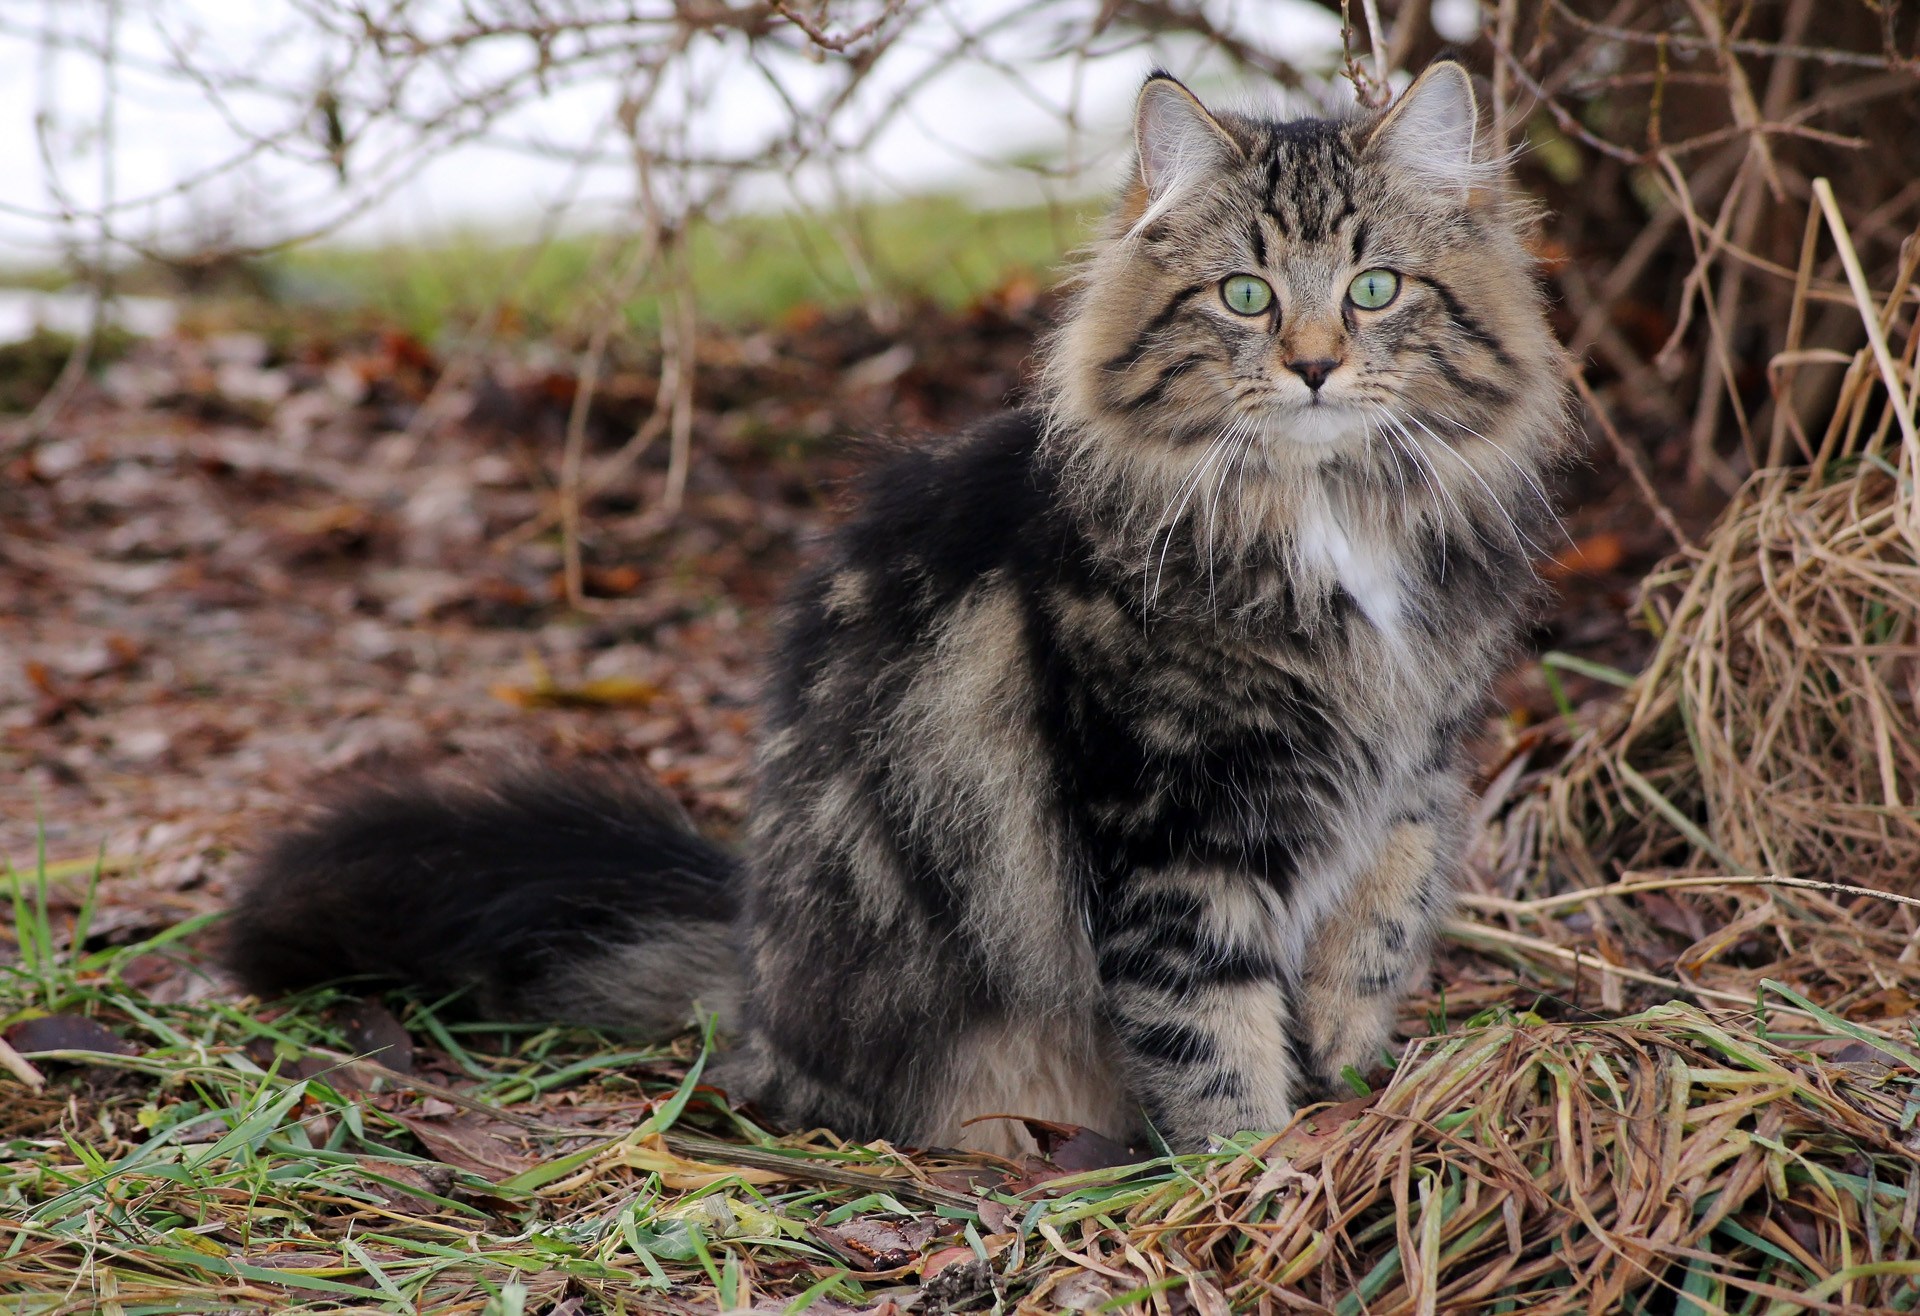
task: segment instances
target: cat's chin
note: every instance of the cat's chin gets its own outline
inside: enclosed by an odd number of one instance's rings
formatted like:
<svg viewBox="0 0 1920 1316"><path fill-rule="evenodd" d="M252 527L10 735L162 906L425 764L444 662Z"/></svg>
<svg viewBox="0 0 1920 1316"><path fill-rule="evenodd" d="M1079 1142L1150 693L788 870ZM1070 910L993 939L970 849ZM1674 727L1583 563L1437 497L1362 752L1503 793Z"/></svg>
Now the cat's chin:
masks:
<svg viewBox="0 0 1920 1316"><path fill-rule="evenodd" d="M1263 434L1270 446L1279 447L1289 445L1318 450L1328 455L1337 448L1366 443L1369 423L1366 413L1357 408L1336 402L1296 407L1268 414L1262 422Z"/></svg>

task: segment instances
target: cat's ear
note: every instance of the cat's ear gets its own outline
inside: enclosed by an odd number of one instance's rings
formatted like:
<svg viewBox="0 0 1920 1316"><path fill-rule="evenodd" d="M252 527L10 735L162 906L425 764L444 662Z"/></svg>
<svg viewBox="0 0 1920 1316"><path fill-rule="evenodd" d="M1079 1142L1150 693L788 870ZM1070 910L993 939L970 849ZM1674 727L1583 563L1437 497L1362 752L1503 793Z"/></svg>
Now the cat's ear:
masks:
<svg viewBox="0 0 1920 1316"><path fill-rule="evenodd" d="M1367 152L1429 183L1470 189L1488 182L1489 164L1475 157L1479 114L1472 82L1465 68L1451 58L1434 61L1401 95L1369 136Z"/></svg>
<svg viewBox="0 0 1920 1316"><path fill-rule="evenodd" d="M1151 74L1139 94L1134 121L1140 181L1150 202L1158 202L1183 192L1193 183L1244 159L1242 147L1185 86L1163 71Z"/></svg>

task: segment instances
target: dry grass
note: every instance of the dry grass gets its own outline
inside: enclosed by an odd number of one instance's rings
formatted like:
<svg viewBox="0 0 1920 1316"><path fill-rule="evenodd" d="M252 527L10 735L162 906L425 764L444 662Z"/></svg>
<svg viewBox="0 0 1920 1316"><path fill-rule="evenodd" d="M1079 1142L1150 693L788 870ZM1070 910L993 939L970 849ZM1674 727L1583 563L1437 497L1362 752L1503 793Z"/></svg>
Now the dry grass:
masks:
<svg viewBox="0 0 1920 1316"><path fill-rule="evenodd" d="M1649 620L1661 634L1657 654L1628 696L1583 739L1546 788L1544 828L1531 843L1590 884L1605 870L1715 865L1722 871L1795 873L1903 890L1920 870L1920 658L1920 508L1913 493L1917 450L1909 403L1920 328L1910 317L1895 359L1882 334L1908 306L1920 243L1908 240L1901 278L1882 311L1860 290L1872 341L1852 357L1827 431L1808 446L1807 465L1761 470L1740 490L1704 546L1675 558L1646 582ZM1784 371L1798 371L1813 354L1788 353Z"/></svg>
<svg viewBox="0 0 1920 1316"><path fill-rule="evenodd" d="M1895 285L1877 298L1869 290L1829 191L1816 183L1788 348L1773 364L1777 388L1788 393L1801 370L1845 368L1825 427L1809 435L1782 409L1805 463L1757 472L1739 492L1703 545L1680 553L1645 583L1645 615L1660 637L1656 655L1625 696L1577 739L1566 759L1516 792L1494 835L1490 865L1504 880L1469 903L1492 927L1479 942L1532 938L1564 953L1577 944L1606 966L1602 994L1617 1007L1624 979L1665 982L1708 1001L1748 1002L1763 975L1788 980L1838 1013L1863 1021L1903 1019L1920 1002L1920 807L1920 508L1913 486L1920 459L1912 406L1920 326L1911 308L1920 241L1907 240ZM1855 354L1800 351L1795 340L1824 228L1848 272L1864 342ZM1678 882L1670 878L1715 874L1773 875L1747 882ZM1623 871L1633 889L1609 885Z"/></svg>
<svg viewBox="0 0 1920 1316"><path fill-rule="evenodd" d="M1824 1065L1782 1044L1724 1027L1689 1006L1669 1005L1614 1022L1568 1025L1514 1017L1415 1045L1379 1096L1315 1114L1245 1156L1208 1169L1195 1184L1165 1184L1124 1215L1125 1230L1086 1229L1074 1252L1165 1274L1211 1271L1231 1308L1393 1313L1476 1310L1565 1311L1717 1311L1829 1309L1911 1305L1920 1262L1914 1212L1920 1200L1920 1161L1895 1135L1910 1088L1890 1079L1896 1064Z"/></svg>

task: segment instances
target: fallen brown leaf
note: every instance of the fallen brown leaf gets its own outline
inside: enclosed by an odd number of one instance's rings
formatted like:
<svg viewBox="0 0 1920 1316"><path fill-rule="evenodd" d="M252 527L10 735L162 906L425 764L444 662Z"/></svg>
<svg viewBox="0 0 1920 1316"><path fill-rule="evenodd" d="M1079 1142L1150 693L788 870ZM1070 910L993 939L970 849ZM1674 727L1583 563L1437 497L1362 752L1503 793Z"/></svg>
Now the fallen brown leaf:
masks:
<svg viewBox="0 0 1920 1316"><path fill-rule="evenodd" d="M1063 1172L1075 1173L1136 1163L1144 1158L1128 1147L1093 1130L1084 1127L1029 1118L1022 1121L1044 1156Z"/></svg>
<svg viewBox="0 0 1920 1316"><path fill-rule="evenodd" d="M497 699L521 709L620 707L645 707L660 697L661 691L656 685L635 678L614 676L587 681L577 685L563 686L549 681L520 686L503 683L493 685L489 692Z"/></svg>
<svg viewBox="0 0 1920 1316"><path fill-rule="evenodd" d="M413 1073L414 1055L411 1037L397 1019L377 1000L361 998L341 1008L335 1017L350 1050L357 1054L376 1061L387 1069L404 1074Z"/></svg>
<svg viewBox="0 0 1920 1316"><path fill-rule="evenodd" d="M1575 575L1601 575L1619 568L1625 558L1625 546L1619 534L1604 531L1583 538L1553 558L1542 570L1542 574L1552 580L1562 580Z"/></svg>
<svg viewBox="0 0 1920 1316"><path fill-rule="evenodd" d="M5 1039L17 1052L29 1056L52 1052L89 1052L114 1055L136 1055L141 1048L93 1020L78 1015L54 1014L28 1019L15 1024L5 1031Z"/></svg>
<svg viewBox="0 0 1920 1316"><path fill-rule="evenodd" d="M436 1159L496 1183L532 1168L542 1160L542 1152L527 1147L524 1133L511 1125L465 1110L441 1117L425 1117L403 1109L390 1112L393 1118L407 1128Z"/></svg>
<svg viewBox="0 0 1920 1316"><path fill-rule="evenodd" d="M859 1269L872 1272L897 1270L914 1262L937 1231L938 1224L932 1220L901 1222L871 1218L856 1218L838 1226L815 1225L810 1231L818 1240Z"/></svg>

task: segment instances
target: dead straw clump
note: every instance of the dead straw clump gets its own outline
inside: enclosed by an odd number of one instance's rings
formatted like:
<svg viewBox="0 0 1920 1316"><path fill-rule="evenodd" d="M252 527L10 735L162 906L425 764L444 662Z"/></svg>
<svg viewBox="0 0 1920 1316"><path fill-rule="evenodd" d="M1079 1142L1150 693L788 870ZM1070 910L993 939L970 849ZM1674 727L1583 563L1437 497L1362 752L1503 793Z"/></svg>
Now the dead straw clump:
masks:
<svg viewBox="0 0 1920 1316"><path fill-rule="evenodd" d="M1286 1132L1192 1179L1169 1181L1118 1219L1084 1222L1076 1241L1054 1238L1055 1254L1112 1282L1179 1283L1199 1312L1298 1310L1349 1313L1686 1311L1691 1313L1907 1310L1920 1295L1920 1159L1898 1132L1915 1071L1876 1051L1869 1063L1829 1064L1676 1003L1607 1023L1554 1025L1524 1015L1416 1043L1383 1093L1311 1115ZM1070 1282L1056 1274L1036 1299Z"/></svg>
<svg viewBox="0 0 1920 1316"><path fill-rule="evenodd" d="M1760 470L1743 485L1703 545L1673 558L1645 582L1644 615L1659 637L1658 652L1625 698L1605 714L1505 820L1506 863L1536 890L1601 885L1623 871L1785 874L1908 893L1920 886L1920 506L1913 487L1920 454L1913 413L1920 321L1913 313L1920 240L1907 239L1894 286L1877 298L1868 288L1829 189L1819 181L1809 222L1788 346L1770 366L1778 397L1792 396L1797 375L1845 368L1824 425L1811 433L1786 406L1779 413L1783 433L1799 443L1804 463ZM1799 346L1821 225L1829 232L1846 269L1864 343L1854 354ZM1881 904L1876 913L1910 939L1915 927L1911 910Z"/></svg>

